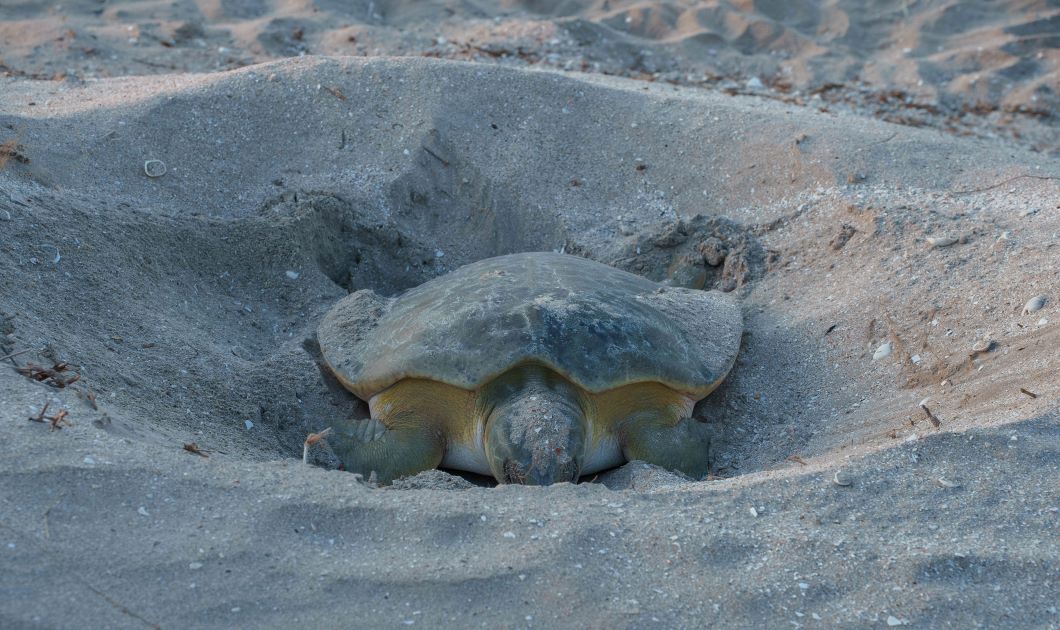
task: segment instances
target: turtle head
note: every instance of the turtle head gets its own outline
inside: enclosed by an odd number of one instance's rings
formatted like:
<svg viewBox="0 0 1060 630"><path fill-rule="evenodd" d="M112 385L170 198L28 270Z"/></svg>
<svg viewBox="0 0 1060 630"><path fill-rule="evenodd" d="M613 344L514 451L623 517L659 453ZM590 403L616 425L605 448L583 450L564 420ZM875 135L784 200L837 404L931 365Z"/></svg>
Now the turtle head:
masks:
<svg viewBox="0 0 1060 630"><path fill-rule="evenodd" d="M485 448L490 469L498 482L534 485L549 485L560 482L576 482L580 475L585 441L585 417L577 398L566 388L535 388L519 391L497 404L488 418L485 428Z"/></svg>

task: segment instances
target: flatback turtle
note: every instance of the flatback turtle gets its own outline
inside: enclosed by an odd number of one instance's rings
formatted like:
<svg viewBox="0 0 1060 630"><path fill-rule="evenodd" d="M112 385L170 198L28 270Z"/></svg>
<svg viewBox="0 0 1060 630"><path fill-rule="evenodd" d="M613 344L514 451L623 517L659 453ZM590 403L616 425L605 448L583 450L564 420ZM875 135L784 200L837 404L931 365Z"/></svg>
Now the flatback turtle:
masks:
<svg viewBox="0 0 1060 630"><path fill-rule="evenodd" d="M666 287L639 276L576 256L545 252L501 256L472 263L390 299L360 289L337 303L319 325L318 338L324 360L344 387L369 404L371 418L338 422L329 442L347 470L389 481L439 466L494 476L499 482L543 485L570 480L638 459L699 478L707 473L709 433L705 424L692 418L693 405L712 391L729 372L738 351L743 326L738 304L730 294Z"/></svg>

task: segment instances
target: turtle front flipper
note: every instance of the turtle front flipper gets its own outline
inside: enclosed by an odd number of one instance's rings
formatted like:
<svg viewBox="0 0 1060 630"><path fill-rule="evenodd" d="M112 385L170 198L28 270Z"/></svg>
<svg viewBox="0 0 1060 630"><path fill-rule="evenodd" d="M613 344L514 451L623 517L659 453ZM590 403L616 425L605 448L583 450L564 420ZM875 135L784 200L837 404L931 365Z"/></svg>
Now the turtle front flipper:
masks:
<svg viewBox="0 0 1060 630"><path fill-rule="evenodd" d="M619 431L619 437L625 457L629 460L641 460L671 470L676 470L696 480L706 477L710 466L709 451L712 431L709 425L686 416L676 422L656 414L645 413L632 416L623 423Z"/></svg>
<svg viewBox="0 0 1060 630"><path fill-rule="evenodd" d="M334 432L329 438L329 444L347 471L361 474L368 479L374 471L379 483L388 484L394 480L438 467L444 455L445 441L440 431L430 423L403 423L389 427L382 420L372 418L340 423L334 427Z"/></svg>

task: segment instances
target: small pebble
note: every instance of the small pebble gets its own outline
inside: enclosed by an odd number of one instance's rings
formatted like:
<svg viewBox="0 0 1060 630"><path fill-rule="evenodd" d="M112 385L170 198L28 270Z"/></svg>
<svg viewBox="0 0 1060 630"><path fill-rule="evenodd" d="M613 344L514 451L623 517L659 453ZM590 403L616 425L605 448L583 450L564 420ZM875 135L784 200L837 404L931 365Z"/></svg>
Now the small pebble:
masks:
<svg viewBox="0 0 1060 630"><path fill-rule="evenodd" d="M947 247L956 243L958 239L951 236L931 236L926 239L933 248L940 248Z"/></svg>
<svg viewBox="0 0 1060 630"><path fill-rule="evenodd" d="M289 279L294 280L298 279L300 277L300 273L296 271L290 270L289 270L285 272L285 274Z"/></svg>
<svg viewBox="0 0 1060 630"><path fill-rule="evenodd" d="M910 359L913 364L919 364L922 360L919 354L915 354L917 355L912 355Z"/></svg>
<svg viewBox="0 0 1060 630"><path fill-rule="evenodd" d="M244 424L246 429L249 430L253 428L254 427L254 423L253 422L249 420L245 420Z"/></svg>
<svg viewBox="0 0 1060 630"><path fill-rule="evenodd" d="M147 176L153 178L161 177L165 174L167 169L165 163L160 160L154 159L145 161L144 166L144 171Z"/></svg>
<svg viewBox="0 0 1060 630"><path fill-rule="evenodd" d="M847 487L851 486L853 482L849 475L844 472L838 469L834 474L833 478L833 482L837 485L843 487Z"/></svg>
<svg viewBox="0 0 1060 630"><path fill-rule="evenodd" d="M200 562L193 562L189 564L189 569L194 570L200 569L204 565Z"/></svg>
<svg viewBox="0 0 1060 630"><path fill-rule="evenodd" d="M1037 323L1038 326L1043 326L1047 324L1048 324L1049 319L1042 317Z"/></svg>
<svg viewBox="0 0 1060 630"><path fill-rule="evenodd" d="M873 361L879 360L887 357L891 355L893 351L892 343L888 341L879 346L875 351L872 358Z"/></svg>
<svg viewBox="0 0 1060 630"><path fill-rule="evenodd" d="M754 517L758 517L758 512L755 507L751 506L749 509L750 514Z"/></svg>
<svg viewBox="0 0 1060 630"><path fill-rule="evenodd" d="M973 344L971 349L974 354L989 352L993 347L995 342L988 338L984 338L979 340Z"/></svg>
<svg viewBox="0 0 1060 630"><path fill-rule="evenodd" d="M1044 307L1046 300L1046 295L1038 295L1028 300L1023 309L1022 315L1026 315L1037 311Z"/></svg>
<svg viewBox="0 0 1060 630"><path fill-rule="evenodd" d="M887 625L892 627L904 625L906 622L900 619L893 616L894 615L889 615L886 620Z"/></svg>
<svg viewBox="0 0 1060 630"><path fill-rule="evenodd" d="M144 506L140 506L137 511L139 515L145 516L149 516L149 513Z"/></svg>

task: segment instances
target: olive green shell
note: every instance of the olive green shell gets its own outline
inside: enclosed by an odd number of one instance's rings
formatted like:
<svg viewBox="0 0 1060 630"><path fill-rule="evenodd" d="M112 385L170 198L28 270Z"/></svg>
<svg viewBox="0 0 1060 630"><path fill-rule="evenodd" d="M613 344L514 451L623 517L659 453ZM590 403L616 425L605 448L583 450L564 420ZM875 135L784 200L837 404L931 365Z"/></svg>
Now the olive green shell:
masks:
<svg viewBox="0 0 1060 630"><path fill-rule="evenodd" d="M325 317L317 332L324 360L349 389L364 400L405 378L431 379L472 391L521 362L536 362L546 365L591 393L639 382L658 382L698 399L706 395L728 374L739 348L742 331L741 313L734 296L718 292L665 287L645 278L583 258L548 251L507 255L474 262L410 290L396 298L386 299L364 289L339 301Z"/></svg>

